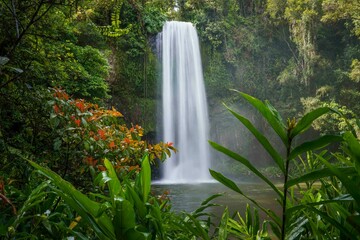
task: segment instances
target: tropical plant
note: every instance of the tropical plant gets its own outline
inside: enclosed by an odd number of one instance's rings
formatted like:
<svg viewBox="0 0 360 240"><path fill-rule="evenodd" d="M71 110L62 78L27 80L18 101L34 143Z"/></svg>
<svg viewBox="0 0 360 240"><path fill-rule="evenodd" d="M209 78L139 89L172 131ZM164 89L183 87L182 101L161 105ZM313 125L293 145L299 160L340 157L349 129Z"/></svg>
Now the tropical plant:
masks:
<svg viewBox="0 0 360 240"><path fill-rule="evenodd" d="M83 172L90 166L100 170L104 169L102 159L108 158L112 163L117 172L121 172L125 175L129 172L138 172L142 157L147 151L150 162L154 164L156 159L163 161L166 157L171 155L171 151L177 151L170 143L166 143L150 144L142 139L144 130L140 125L134 125L129 128L120 119L124 116L114 108L108 109L100 107L96 104L90 103L82 99L73 99L63 90L54 88L53 92L54 98L47 103L52 107L52 112L50 118L51 126L53 130L53 150L51 154L58 153L57 158L52 157L53 161L50 168L62 174L63 178L67 174L76 175ZM73 177L74 181L79 177ZM77 160L82 158L82 162Z"/></svg>
<svg viewBox="0 0 360 240"><path fill-rule="evenodd" d="M113 166L109 160L105 159L104 163L106 168L98 174L94 181L97 191L94 191L87 195L83 194L70 183L66 181L54 172L32 161L28 162L49 180L37 188L32 195L38 196L40 191L45 187L50 188L52 193L62 198L65 204L77 213L71 215L73 218L71 224L67 228L67 232L68 236L75 236L81 239L87 239L84 229L91 229L90 234L93 232L99 239L194 239L197 237L204 239L210 239L209 234L210 227L212 223L210 219L212 214L206 212L205 209L218 205L209 202L222 194L216 194L203 201L200 207L191 213L181 213L179 215L169 211L168 198L158 198L150 194L151 186L151 171L149 158L147 153L142 160L141 169L139 173L134 181L129 178L123 178L120 180ZM10 229L15 229L17 220L10 227ZM18 215L19 222L22 219L23 215ZM33 205L40 203L33 200ZM31 201L34 197L29 198L27 202ZM47 214L52 214L50 209ZM32 206L30 203L25 206Z"/></svg>
<svg viewBox="0 0 360 240"><path fill-rule="evenodd" d="M242 239L261 239L266 240L270 239L267 229L267 220L260 224L260 219L259 214L257 208L254 208L254 211L252 212L249 204L247 204L245 214L245 219L238 213L236 214L237 220L233 217L230 218L228 208L226 208L221 218L219 229L219 239L224 240L229 238L227 237L231 235L236 236Z"/></svg>
<svg viewBox="0 0 360 240"><path fill-rule="evenodd" d="M308 215L321 217L322 224L338 229L334 232L340 236L346 236L348 239L356 233L356 225L351 226L358 213L357 207L345 208L340 206L345 202L349 202L358 206L358 193L354 192L356 188L352 179L358 179L359 175L355 167L358 163L355 157L357 152L356 147L359 143L352 133L346 133L342 136L338 135L324 135L316 139L306 142L300 144L296 144L295 138L305 132L317 118L331 111L336 112L336 111L326 107L316 109L306 114L297 121L288 119L287 124L285 124L278 112L269 102L263 102L255 98L244 93L240 92L241 96L260 112L280 139L287 151L283 156L279 153L279 149L275 149L267 138L259 131L254 126L247 118L237 113L229 108L228 109L257 139L272 158L277 166L283 172L284 180L282 188L276 187L271 180L262 174L257 168L253 166L249 160L234 152L214 142L209 142L214 148L241 163L273 189L282 208L280 216L276 215L272 210L266 209L255 200L247 196L234 182L218 172L210 170L211 175L217 180L226 186L242 195L267 214L271 220L268 223L271 227L273 234L281 239L297 237L302 236L305 232L311 236L316 236L316 231L306 231L311 227L316 228ZM296 158L308 152L315 151L323 148L332 143L339 143L345 141L347 151L353 160L349 162L343 159L342 164L347 163L347 166L337 165L330 164L330 156L324 155L324 153L316 155L317 161L321 162L321 168L312 168L307 172L295 178L291 178L290 167ZM335 176L345 186L347 192L342 192L337 196L332 196L328 195L320 196L313 192L311 187L306 192L307 194L299 198L294 193L301 182L312 182L323 178ZM328 214L330 208L333 211L341 209L341 215L336 216ZM324 186L329 180L323 180ZM227 218L224 213L223 220ZM320 208L324 204L326 208Z"/></svg>
<svg viewBox="0 0 360 240"><path fill-rule="evenodd" d="M162 207L155 201L150 205L150 192L151 176L150 163L147 154L142 161L142 169L137 177L133 187L129 179L120 182L113 166L109 160L105 159L104 163L107 170L101 171L95 180L96 185L102 189L107 188L108 194L100 192L89 197L79 191L70 183L66 181L54 172L31 161L29 163L50 180L52 190L66 202L71 208L75 210L80 217L76 222L83 222L89 225L96 235L101 239L151 239L151 235L162 235L160 212Z"/></svg>

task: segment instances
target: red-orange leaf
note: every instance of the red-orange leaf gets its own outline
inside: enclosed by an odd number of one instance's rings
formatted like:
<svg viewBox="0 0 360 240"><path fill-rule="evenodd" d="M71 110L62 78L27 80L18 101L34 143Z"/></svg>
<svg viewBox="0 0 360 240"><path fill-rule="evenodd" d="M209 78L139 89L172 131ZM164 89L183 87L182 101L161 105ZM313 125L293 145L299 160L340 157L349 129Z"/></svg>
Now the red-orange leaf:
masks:
<svg viewBox="0 0 360 240"><path fill-rule="evenodd" d="M107 139L106 138L105 132L106 133L104 130L100 129L98 130L98 134L99 134L101 139L103 140Z"/></svg>
<svg viewBox="0 0 360 240"><path fill-rule="evenodd" d="M110 149L112 149L116 147L114 141L111 141L109 144Z"/></svg>
<svg viewBox="0 0 360 240"><path fill-rule="evenodd" d="M79 119L75 119L74 122L78 127L80 126L81 122L81 120Z"/></svg>

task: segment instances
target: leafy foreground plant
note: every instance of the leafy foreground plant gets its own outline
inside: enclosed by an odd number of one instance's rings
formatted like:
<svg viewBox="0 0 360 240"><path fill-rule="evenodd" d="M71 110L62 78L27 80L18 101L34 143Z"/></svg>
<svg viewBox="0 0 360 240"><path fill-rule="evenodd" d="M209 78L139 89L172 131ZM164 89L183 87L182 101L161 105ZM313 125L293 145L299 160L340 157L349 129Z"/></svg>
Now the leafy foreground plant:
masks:
<svg viewBox="0 0 360 240"><path fill-rule="evenodd" d="M265 208L240 190L234 182L218 172L210 170L211 175L222 184L244 196L258 208L265 212L270 219L269 221L264 221L262 229L259 225L258 216L256 210L254 214L255 218L254 222L249 207L246 212L246 220L239 216L239 222L229 218L226 210L222 218L222 223L219 229L221 239L226 239L229 232L237 236L249 239L267 239L266 225L269 224L274 235L281 239L287 239L334 238L328 234L334 234L344 239L359 239L359 222L360 204L359 200L360 172L360 145L353 133L348 132L343 135L325 135L311 141L298 145L294 144L294 139L305 132L317 118L333 110L326 107L316 109L306 114L299 120L291 119L285 124L280 115L270 103L261 101L240 91L240 95L258 110L281 140L286 150L286 154L282 155L274 148L270 142L248 119L232 110L227 108L257 139L272 158L285 177L282 188L277 187L244 157L214 142L209 142L215 149L240 162L272 188L277 195L277 199L282 208L281 216L277 216L272 210ZM324 158L324 153L316 155L317 160L321 162L321 168L311 169L306 173L296 178L290 179L290 163L305 153L320 149L330 144L344 141L345 155L341 166L334 165L329 162L334 155ZM334 189L329 182L329 177L335 182L340 182L345 188L335 196L328 194L330 189ZM321 179L321 183L328 185L327 190L323 191L323 196L312 192L316 189L311 187L312 183ZM301 190L299 183L306 182L309 187L303 194L303 198L298 198L294 192ZM329 228L333 231L328 232Z"/></svg>
<svg viewBox="0 0 360 240"><path fill-rule="evenodd" d="M51 184L47 184L56 195L60 196L69 207L77 212L78 216L74 217L73 221L68 228L68 232L80 239L88 239L83 228L76 230L77 225L85 226L89 226L99 239L195 239L198 237L204 239L210 239L209 235L209 231L211 223L210 218L211 214L204 211L208 208L217 205L208 202L221 195L214 195L205 200L198 209L191 213L183 213L178 215L172 212L167 204L167 199L160 200L150 195L151 185L151 170L148 155L142 159L141 170L134 181L125 178L121 183L112 164L105 158L104 163L106 170L101 172L95 179L95 184L105 191L98 193L91 193L89 197L79 191L71 184L52 171L33 162L29 161L31 165L37 169L40 173L48 178ZM203 221L199 218L209 217Z"/></svg>
<svg viewBox="0 0 360 240"><path fill-rule="evenodd" d="M132 187L130 180L126 180L121 184L111 163L106 158L104 162L106 170L101 172L97 177L95 181L100 187L107 187L108 194L94 194L93 199L101 199L101 203L90 198L79 191L68 182L63 179L58 175L50 170L41 166L34 162L29 163L50 180L53 185L52 190L58 195L73 209L78 213L82 221L89 225L100 239L151 239L151 234L162 235L160 210L164 206L159 206L156 200L152 204L148 204L150 200L149 196L151 179L151 173L149 160L146 154L142 162L142 169ZM80 233L78 237L85 239Z"/></svg>

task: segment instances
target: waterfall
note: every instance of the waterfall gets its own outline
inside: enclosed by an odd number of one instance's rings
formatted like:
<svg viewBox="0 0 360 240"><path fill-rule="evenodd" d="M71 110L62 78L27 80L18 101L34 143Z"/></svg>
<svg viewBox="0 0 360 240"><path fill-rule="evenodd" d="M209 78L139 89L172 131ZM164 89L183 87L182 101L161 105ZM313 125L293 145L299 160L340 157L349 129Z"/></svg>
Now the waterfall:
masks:
<svg viewBox="0 0 360 240"><path fill-rule="evenodd" d="M198 38L196 30L191 23L172 21L165 23L161 36L162 70L162 90L163 142L172 142L179 151L164 162L162 181L172 183L184 183L205 182L211 179L209 173L210 162L208 138L209 125L206 96L204 87L202 67Z"/></svg>

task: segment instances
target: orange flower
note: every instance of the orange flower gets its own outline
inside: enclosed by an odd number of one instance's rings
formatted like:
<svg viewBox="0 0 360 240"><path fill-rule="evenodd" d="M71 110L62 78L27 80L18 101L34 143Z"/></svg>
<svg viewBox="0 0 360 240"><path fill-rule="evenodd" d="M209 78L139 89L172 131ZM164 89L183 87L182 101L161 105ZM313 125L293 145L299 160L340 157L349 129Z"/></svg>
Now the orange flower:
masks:
<svg viewBox="0 0 360 240"><path fill-rule="evenodd" d="M112 149L116 147L115 143L113 142L115 141L111 141L109 144L110 149Z"/></svg>
<svg viewBox="0 0 360 240"><path fill-rule="evenodd" d="M124 142L128 144L132 143L130 142L132 141L128 138L124 138Z"/></svg>
<svg viewBox="0 0 360 240"><path fill-rule="evenodd" d="M98 170L102 171L106 171L106 168L104 166L100 165L96 166L98 167Z"/></svg>
<svg viewBox="0 0 360 240"><path fill-rule="evenodd" d="M99 134L101 139L104 140L106 139L105 131L101 129L98 130L98 134Z"/></svg>
<svg viewBox="0 0 360 240"><path fill-rule="evenodd" d="M167 142L166 145L170 147L173 146L173 142Z"/></svg>
<svg viewBox="0 0 360 240"><path fill-rule="evenodd" d="M95 166L97 162L97 160L93 159L93 157L92 156L88 156L85 160L85 163L91 166Z"/></svg>
<svg viewBox="0 0 360 240"><path fill-rule="evenodd" d="M84 100L83 102L83 100L77 100L75 104L78 109L82 112L86 111L85 110Z"/></svg>
<svg viewBox="0 0 360 240"><path fill-rule="evenodd" d="M81 120L79 119L75 119L74 122L78 127L80 126L81 122Z"/></svg>
<svg viewBox="0 0 360 240"><path fill-rule="evenodd" d="M55 89L55 94L54 92L53 96L59 99L69 100L67 99L69 99L69 95L65 93L66 92L60 89Z"/></svg>
<svg viewBox="0 0 360 240"><path fill-rule="evenodd" d="M137 172L140 170L138 165L134 165L136 166L131 166L129 167L129 171L135 170Z"/></svg>
<svg viewBox="0 0 360 240"><path fill-rule="evenodd" d="M60 111L60 110L59 106L55 104L53 107L53 108L55 112L55 113L59 113Z"/></svg>

